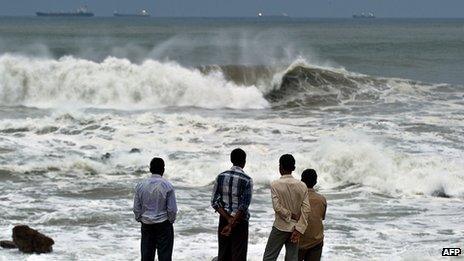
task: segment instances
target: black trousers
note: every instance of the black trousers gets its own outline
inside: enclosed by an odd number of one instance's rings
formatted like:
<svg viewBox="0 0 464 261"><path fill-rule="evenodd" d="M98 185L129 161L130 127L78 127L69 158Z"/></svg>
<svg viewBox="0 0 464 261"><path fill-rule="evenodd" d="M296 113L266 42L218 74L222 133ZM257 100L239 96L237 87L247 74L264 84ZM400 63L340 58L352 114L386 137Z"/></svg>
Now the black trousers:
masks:
<svg viewBox="0 0 464 261"><path fill-rule="evenodd" d="M226 237L221 235L222 230L228 223L226 219L220 217L218 231L218 240L219 244L218 257L218 261L247 261L248 232L248 228L249 226L248 221L241 221L233 228L230 236Z"/></svg>
<svg viewBox="0 0 464 261"><path fill-rule="evenodd" d="M142 224L141 231L141 249L142 261L154 261L156 251L158 251L158 261L171 261L172 257L174 238L174 234L173 225L168 221L164 222L155 224Z"/></svg>
<svg viewBox="0 0 464 261"><path fill-rule="evenodd" d="M299 256L298 260L301 261L317 261L321 260L321 256L323 247L323 242L321 242L321 243L308 249L300 249L299 252Z"/></svg>

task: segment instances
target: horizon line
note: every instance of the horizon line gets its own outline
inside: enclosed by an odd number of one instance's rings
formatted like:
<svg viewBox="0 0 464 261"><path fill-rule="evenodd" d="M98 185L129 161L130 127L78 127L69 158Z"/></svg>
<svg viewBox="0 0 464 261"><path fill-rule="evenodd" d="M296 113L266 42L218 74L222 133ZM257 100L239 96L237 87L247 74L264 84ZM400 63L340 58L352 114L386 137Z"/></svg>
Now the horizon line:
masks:
<svg viewBox="0 0 464 261"><path fill-rule="evenodd" d="M148 19L151 18L198 18L202 19L209 18L207 19L228 18L234 18L238 19L243 18L251 19L249 18L264 19L269 18L306 19L353 19L353 16L328 16L324 17L312 16L288 16L272 15L260 17L256 16L258 15L252 16L175 16L154 16L152 15L147 17L138 17L140 18ZM374 18L368 19L366 20L385 19L464 19L464 17L446 17L414 16L397 16L377 16ZM83 19L102 18L116 18L112 15L96 15L92 17L49 17L54 19L59 18ZM0 14L0 18L8 18L15 17L30 18L35 17L48 19L44 17L39 17L35 15L31 14L23 15L16 15ZM130 17L116 17L120 19L123 18L132 18ZM136 19L137 17L131 17Z"/></svg>

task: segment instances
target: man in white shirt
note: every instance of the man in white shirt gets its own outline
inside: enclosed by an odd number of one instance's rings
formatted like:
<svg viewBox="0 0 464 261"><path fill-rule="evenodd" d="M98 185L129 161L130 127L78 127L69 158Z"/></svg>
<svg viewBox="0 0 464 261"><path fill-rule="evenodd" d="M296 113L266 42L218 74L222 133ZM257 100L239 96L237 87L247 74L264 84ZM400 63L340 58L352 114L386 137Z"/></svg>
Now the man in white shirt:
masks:
<svg viewBox="0 0 464 261"><path fill-rule="evenodd" d="M153 261L155 257L155 252L158 251L158 261L171 261L172 257L174 238L173 224L176 218L177 212L177 207L174 189L173 185L163 177L165 166L163 159L159 158L153 158L150 164L151 177L137 184L135 188L134 203L133 210L136 221L141 222L141 249L142 261Z"/></svg>
<svg viewBox="0 0 464 261"><path fill-rule="evenodd" d="M302 182L296 179L291 175L295 168L295 160L293 156L289 154L285 154L279 158L279 170L281 175L280 179L276 180L271 183L271 191L273 207L275 212L275 220L268 240L263 258L263 261L276 261L282 248L285 245L286 250L285 261L294 261L298 260L298 242L301 235L305 232L307 225L307 218L311 210L309 205L308 192L306 185Z"/></svg>

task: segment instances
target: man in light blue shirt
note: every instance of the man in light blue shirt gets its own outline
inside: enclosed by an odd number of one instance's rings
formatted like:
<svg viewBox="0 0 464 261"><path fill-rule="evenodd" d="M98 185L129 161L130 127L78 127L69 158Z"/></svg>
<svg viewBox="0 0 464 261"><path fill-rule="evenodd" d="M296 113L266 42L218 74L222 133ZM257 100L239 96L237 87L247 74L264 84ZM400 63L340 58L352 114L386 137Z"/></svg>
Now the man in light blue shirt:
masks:
<svg viewBox="0 0 464 261"><path fill-rule="evenodd" d="M174 235L173 224L176 218L177 208L174 188L171 183L162 177L164 173L165 167L163 159L159 158L153 158L150 164L151 177L139 183L135 188L134 204L133 209L136 221L141 222L141 249L142 261L154 261L156 251L158 251L158 261L171 261L174 241Z"/></svg>

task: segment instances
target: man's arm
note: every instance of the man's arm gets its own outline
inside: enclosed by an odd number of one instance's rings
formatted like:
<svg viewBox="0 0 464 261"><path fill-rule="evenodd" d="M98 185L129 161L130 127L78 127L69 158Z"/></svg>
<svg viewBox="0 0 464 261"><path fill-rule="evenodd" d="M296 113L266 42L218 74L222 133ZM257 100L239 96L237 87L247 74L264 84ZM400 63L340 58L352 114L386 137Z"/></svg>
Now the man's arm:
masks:
<svg viewBox="0 0 464 261"><path fill-rule="evenodd" d="M301 214L297 224L295 226L295 230L297 230L300 234L304 234L305 231L307 227L307 221L308 217L311 212L311 209L309 201L309 194L307 190L306 191L304 197L303 196L304 199L301 206Z"/></svg>
<svg viewBox="0 0 464 261"><path fill-rule="evenodd" d="M221 216L227 220L229 224L232 223L234 218L222 207L217 208L216 210L220 215Z"/></svg>
<svg viewBox="0 0 464 261"><path fill-rule="evenodd" d="M141 221L142 209L142 204L139 193L139 183L134 189L134 198L133 211L135 216L135 220L139 222Z"/></svg>
<svg viewBox="0 0 464 261"><path fill-rule="evenodd" d="M283 219L287 222L290 222L291 218L292 220L292 215L291 211L285 208L281 203L276 191L275 187L271 184L271 192L273 207L275 212Z"/></svg>
<svg viewBox="0 0 464 261"><path fill-rule="evenodd" d="M176 219L177 211L178 211L177 206L174 188L172 188L167 194L167 212L168 218L171 223L174 223Z"/></svg>
<svg viewBox="0 0 464 261"><path fill-rule="evenodd" d="M219 185L219 180L218 182L219 177L219 175L215 180L213 188L213 192L211 202L211 206L224 218L230 223L231 218L232 218L229 213L226 212L223 206L222 199L222 191L220 186Z"/></svg>
<svg viewBox="0 0 464 261"><path fill-rule="evenodd" d="M243 192L239 199L238 206L238 211L234 218L236 222L237 220L243 219L251 203L252 198L253 186L253 182L251 178L246 184L244 188Z"/></svg>
<svg viewBox="0 0 464 261"><path fill-rule="evenodd" d="M221 196L219 191L218 180L219 177L217 177L214 182L213 187L213 191L211 199L211 205L216 211L220 206Z"/></svg>
<svg viewBox="0 0 464 261"><path fill-rule="evenodd" d="M322 220L325 220L327 208L327 203L325 197L324 200L324 210Z"/></svg>
<svg viewBox="0 0 464 261"><path fill-rule="evenodd" d="M301 214L297 224L296 224L293 232L291 236L291 242L296 244L299 242L300 238L304 233L307 227L308 218L311 211L311 209L309 201L309 194L307 190L305 192L304 199L301 206Z"/></svg>

